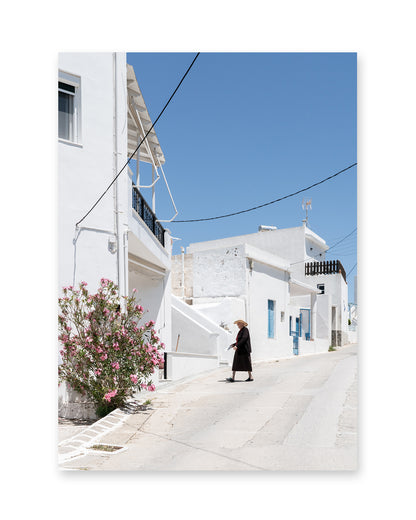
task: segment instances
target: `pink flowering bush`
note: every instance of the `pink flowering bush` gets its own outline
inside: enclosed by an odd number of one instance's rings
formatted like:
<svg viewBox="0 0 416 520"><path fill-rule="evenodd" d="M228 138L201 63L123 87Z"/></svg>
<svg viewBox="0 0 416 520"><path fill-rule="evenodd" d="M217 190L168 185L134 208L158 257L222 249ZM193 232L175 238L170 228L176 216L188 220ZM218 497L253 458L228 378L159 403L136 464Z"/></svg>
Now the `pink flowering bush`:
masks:
<svg viewBox="0 0 416 520"><path fill-rule="evenodd" d="M143 308L136 303L134 294L129 297L124 297L125 311L121 311L117 287L112 281L102 278L97 294L89 294L86 282L80 282L79 290L75 290L72 286L63 288L63 297L59 298L60 313L58 318L59 328L59 340L63 347L61 351L62 363L59 367L59 381L68 383L71 388L88 397L95 402L98 415L103 415L124 404L128 398L134 395L135 391L145 389L153 391L155 388L150 379L156 368L163 364L163 346L153 328L154 322L150 321L140 326L139 324L143 316Z"/></svg>

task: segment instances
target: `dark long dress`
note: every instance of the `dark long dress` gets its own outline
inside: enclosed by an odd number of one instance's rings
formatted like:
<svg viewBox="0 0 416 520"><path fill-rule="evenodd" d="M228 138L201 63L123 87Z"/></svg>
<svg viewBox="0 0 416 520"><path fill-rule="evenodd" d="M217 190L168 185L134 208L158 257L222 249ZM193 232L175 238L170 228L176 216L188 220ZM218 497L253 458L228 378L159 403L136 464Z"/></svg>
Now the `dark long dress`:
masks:
<svg viewBox="0 0 416 520"><path fill-rule="evenodd" d="M248 330L245 326L239 332L237 336L236 343L237 350L235 351L232 368L232 371L245 371L252 372L251 353L251 348L250 335Z"/></svg>

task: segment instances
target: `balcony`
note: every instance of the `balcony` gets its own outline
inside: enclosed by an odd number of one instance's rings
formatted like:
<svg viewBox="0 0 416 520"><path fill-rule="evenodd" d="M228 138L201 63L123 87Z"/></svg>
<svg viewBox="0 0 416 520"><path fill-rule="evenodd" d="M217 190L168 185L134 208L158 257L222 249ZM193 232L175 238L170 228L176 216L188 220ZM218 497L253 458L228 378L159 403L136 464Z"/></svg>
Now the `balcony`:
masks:
<svg viewBox="0 0 416 520"><path fill-rule="evenodd" d="M152 211L138 189L134 186L132 186L132 205L133 209L134 209L161 244L164 248L165 245L164 240L164 235L165 231L161 224L157 220L156 215Z"/></svg>
<svg viewBox="0 0 416 520"><path fill-rule="evenodd" d="M330 274L336 274L341 273L346 283L346 274L344 268L339 260L334 261L330 261L312 262L305 263L305 276L323 275Z"/></svg>

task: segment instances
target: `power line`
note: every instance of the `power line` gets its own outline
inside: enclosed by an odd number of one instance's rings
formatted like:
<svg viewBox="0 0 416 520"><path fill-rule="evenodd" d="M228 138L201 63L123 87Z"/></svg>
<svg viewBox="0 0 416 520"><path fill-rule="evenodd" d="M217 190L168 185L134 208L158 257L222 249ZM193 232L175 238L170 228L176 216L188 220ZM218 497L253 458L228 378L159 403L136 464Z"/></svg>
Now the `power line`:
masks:
<svg viewBox="0 0 416 520"><path fill-rule="evenodd" d="M357 262L348 273L346 276L346 278L350 275L348 274L352 274L351 273L355 268L357 266Z"/></svg>
<svg viewBox="0 0 416 520"><path fill-rule="evenodd" d="M357 228L355 228L352 232L347 235L342 239L338 242L329 248L326 252L327 252L332 249L334 249L337 245L341 243L349 237L355 232L357 231Z"/></svg>
<svg viewBox="0 0 416 520"><path fill-rule="evenodd" d="M198 52L177 86L154 122L133 153L128 159L124 166L114 178L107 188L87 213L76 223L76 227L87 217L102 199L120 175L124 170L136 153L156 124L173 98L177 91L180 87L182 83L194 64L200 53Z"/></svg>
<svg viewBox="0 0 416 520"><path fill-rule="evenodd" d="M355 232L357 231L357 228L354 229L354 230L344 237L342 239L332 246L331 246L325 251L325 255L327 253L349 237ZM311 260L309 259L305 260L303 260L289 264L292 266L300 263L308 262ZM309 258L316 258L322 254L323 253L319 253L316 255Z"/></svg>
<svg viewBox="0 0 416 520"><path fill-rule="evenodd" d="M177 223L198 222L219 219L237 215L255 210L275 203L296 195L303 192L308 190L329 180L335 177L357 165L357 163L354 163L346 168L322 180L307 187L285 196L269 202L251 208L228 214L213 217L197 219L181 220L176 220L173 222Z"/></svg>

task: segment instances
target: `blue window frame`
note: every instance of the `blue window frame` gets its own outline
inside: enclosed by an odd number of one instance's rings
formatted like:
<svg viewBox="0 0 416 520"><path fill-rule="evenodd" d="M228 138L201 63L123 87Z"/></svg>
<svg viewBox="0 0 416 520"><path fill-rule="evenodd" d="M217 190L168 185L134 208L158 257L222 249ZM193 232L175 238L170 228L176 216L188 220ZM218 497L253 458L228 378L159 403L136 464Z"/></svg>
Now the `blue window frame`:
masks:
<svg viewBox="0 0 416 520"><path fill-rule="evenodd" d="M268 300L268 338L274 338L275 336L275 301L273 300Z"/></svg>

